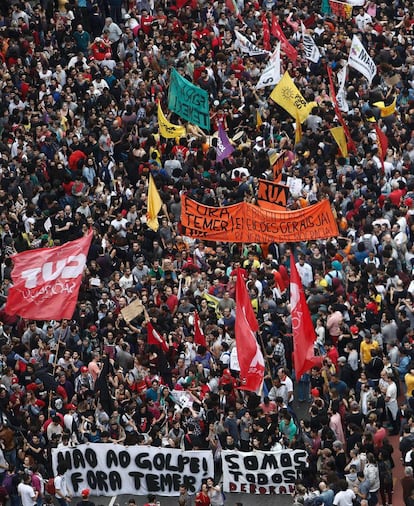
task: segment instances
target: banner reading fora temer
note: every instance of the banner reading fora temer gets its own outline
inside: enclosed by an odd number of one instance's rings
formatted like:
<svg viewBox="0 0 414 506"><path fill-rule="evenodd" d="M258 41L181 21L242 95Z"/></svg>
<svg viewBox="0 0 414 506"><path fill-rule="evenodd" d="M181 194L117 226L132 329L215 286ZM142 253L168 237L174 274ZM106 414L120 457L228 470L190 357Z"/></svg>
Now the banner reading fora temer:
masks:
<svg viewBox="0 0 414 506"><path fill-rule="evenodd" d="M182 200L181 224L185 229L185 234L190 236L214 241L233 242L286 242L305 241L332 237L338 235L338 228L328 199L317 204L295 211L270 211L245 202L229 206L217 208L203 205L183 195Z"/></svg>
<svg viewBox="0 0 414 506"><path fill-rule="evenodd" d="M168 108L184 119L199 126L203 129L210 130L209 99L208 92L199 87L194 85L184 78L173 68L171 71L168 101Z"/></svg>
<svg viewBox="0 0 414 506"><path fill-rule="evenodd" d="M264 451L244 452L238 452L231 450L222 450L223 477L223 491L228 492L256 494L287 494L292 493L295 489L295 481L301 477L301 471L307 467L307 453L303 450L296 450L287 449L279 451L263 452Z"/></svg>

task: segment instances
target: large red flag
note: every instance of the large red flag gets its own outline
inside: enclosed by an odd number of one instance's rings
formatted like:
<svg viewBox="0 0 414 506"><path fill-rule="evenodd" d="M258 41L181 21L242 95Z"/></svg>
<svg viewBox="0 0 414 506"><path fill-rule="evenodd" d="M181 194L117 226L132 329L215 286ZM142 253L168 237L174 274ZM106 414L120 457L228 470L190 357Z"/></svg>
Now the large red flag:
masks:
<svg viewBox="0 0 414 506"><path fill-rule="evenodd" d="M236 308L235 331L237 353L240 369L240 380L241 384L239 388L242 390L257 391L260 387L263 381L265 368L263 356L256 338L254 331L258 330L258 325L244 279L241 271L239 268L237 273L236 294Z"/></svg>
<svg viewBox="0 0 414 506"><path fill-rule="evenodd" d="M163 338L154 328L151 322L149 320L147 323L147 342L148 344L152 344L163 350L164 352L168 352L169 348L168 344L166 342Z"/></svg>
<svg viewBox="0 0 414 506"><path fill-rule="evenodd" d="M25 318L35 320L50 320L71 319L75 310L83 273L93 234L91 230L86 236L58 247L30 250L11 256L14 264L12 273L13 285L9 291L5 309L7 314L17 314Z"/></svg>
<svg viewBox="0 0 414 506"><path fill-rule="evenodd" d="M299 380L301 376L315 365L320 365L322 358L314 356L314 343L316 339L316 335L307 304L301 280L296 267L294 256L292 253L290 259L290 292L291 314L294 350L294 359L296 380Z"/></svg>
<svg viewBox="0 0 414 506"><path fill-rule="evenodd" d="M194 314L194 343L198 345L205 346L206 346L206 339L202 328L200 323L200 319L197 311L195 311Z"/></svg>
<svg viewBox="0 0 414 506"><path fill-rule="evenodd" d="M292 62L296 63L298 56L298 52L289 41L283 31L279 24L276 16L272 13L272 18L271 31L272 35L280 41L281 45L281 49Z"/></svg>

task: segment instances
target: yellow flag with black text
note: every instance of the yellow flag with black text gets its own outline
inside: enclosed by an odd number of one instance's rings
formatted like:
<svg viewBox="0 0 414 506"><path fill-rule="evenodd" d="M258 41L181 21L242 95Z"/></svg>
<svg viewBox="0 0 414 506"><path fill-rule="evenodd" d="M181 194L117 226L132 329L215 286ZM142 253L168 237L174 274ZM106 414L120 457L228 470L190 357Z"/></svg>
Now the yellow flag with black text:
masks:
<svg viewBox="0 0 414 506"><path fill-rule="evenodd" d="M178 138L186 136L186 131L185 127L179 125L175 125L169 122L165 116L162 110L160 103L158 101L158 121L159 131L160 135L166 138Z"/></svg>
<svg viewBox="0 0 414 506"><path fill-rule="evenodd" d="M282 78L275 87L270 95L270 98L284 109L295 119L296 119L298 113L301 125L305 121L311 112L313 107L317 106L316 102L307 102L302 95L287 71Z"/></svg>

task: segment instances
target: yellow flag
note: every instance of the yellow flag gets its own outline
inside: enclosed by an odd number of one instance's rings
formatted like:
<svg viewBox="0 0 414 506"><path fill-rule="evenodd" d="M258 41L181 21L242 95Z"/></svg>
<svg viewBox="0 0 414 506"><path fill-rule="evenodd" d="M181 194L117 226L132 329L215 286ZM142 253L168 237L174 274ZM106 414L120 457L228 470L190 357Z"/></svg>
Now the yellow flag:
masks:
<svg viewBox="0 0 414 506"><path fill-rule="evenodd" d="M257 109L256 112L256 129L259 130L260 130L260 128L263 123L262 118L260 114L259 109Z"/></svg>
<svg viewBox="0 0 414 506"><path fill-rule="evenodd" d="M346 138L343 127L342 126L338 126L338 127L331 128L330 131L332 135L340 149L342 156L346 158L348 156L348 152Z"/></svg>
<svg viewBox="0 0 414 506"><path fill-rule="evenodd" d="M385 104L383 101L377 102L372 105L376 106L380 109L381 117L386 117L392 115L395 111L396 109L397 97L395 97L392 103L387 106Z"/></svg>
<svg viewBox="0 0 414 506"><path fill-rule="evenodd" d="M295 137L295 144L299 143L301 141L302 135L302 127L299 116L298 111L296 114Z"/></svg>
<svg viewBox="0 0 414 506"><path fill-rule="evenodd" d="M148 197L147 208L148 209L147 216L147 224L149 228L156 232L159 229L158 214L162 206L162 201L152 176L151 173L149 177Z"/></svg>
<svg viewBox="0 0 414 506"><path fill-rule="evenodd" d="M269 157L270 165L273 166L278 158L280 153L275 151L273 151L267 156Z"/></svg>
<svg viewBox="0 0 414 506"><path fill-rule="evenodd" d="M158 101L158 121L159 131L160 135L166 138L178 138L182 137L186 135L186 131L185 127L173 124L168 121L163 112L160 104Z"/></svg>
<svg viewBox="0 0 414 506"><path fill-rule="evenodd" d="M305 121L311 112L313 107L317 106L316 102L307 103L291 78L288 72L285 73L270 95L270 98L276 103L286 110L294 119L298 113L301 125Z"/></svg>

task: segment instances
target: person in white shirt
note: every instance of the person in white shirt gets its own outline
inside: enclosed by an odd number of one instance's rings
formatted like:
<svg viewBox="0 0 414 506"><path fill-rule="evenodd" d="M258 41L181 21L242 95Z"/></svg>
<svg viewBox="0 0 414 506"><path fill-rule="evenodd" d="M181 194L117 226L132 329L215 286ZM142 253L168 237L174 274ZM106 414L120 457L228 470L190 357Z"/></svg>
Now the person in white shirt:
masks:
<svg viewBox="0 0 414 506"><path fill-rule="evenodd" d="M359 11L359 13L355 18L355 22L359 31L365 31L366 27L369 23L372 23L372 18L367 12L366 13L362 7Z"/></svg>
<svg viewBox="0 0 414 506"><path fill-rule="evenodd" d="M313 282L313 273L311 265L307 263L305 263L305 259L304 256L300 256L299 259L300 260L296 263L296 267L301 279L303 287L306 288L310 286Z"/></svg>
<svg viewBox="0 0 414 506"><path fill-rule="evenodd" d="M34 490L34 489L31 485L31 474L25 474L23 480L17 487L18 494L20 497L22 506L33 506L36 501L38 496L38 492Z"/></svg>
<svg viewBox="0 0 414 506"><path fill-rule="evenodd" d="M346 480L341 480L339 483L341 490L335 495L333 503L334 506L353 506L353 500L357 498L353 490L348 488L348 484Z"/></svg>
<svg viewBox="0 0 414 506"><path fill-rule="evenodd" d="M72 498L67 487L66 477L64 476L67 470L66 464L60 463L57 468L57 475L54 479L54 483L56 492L55 491L55 496L60 506L68 506ZM32 504L29 506L33 506L33 502Z"/></svg>

